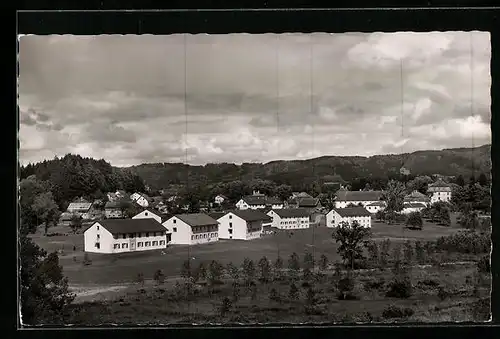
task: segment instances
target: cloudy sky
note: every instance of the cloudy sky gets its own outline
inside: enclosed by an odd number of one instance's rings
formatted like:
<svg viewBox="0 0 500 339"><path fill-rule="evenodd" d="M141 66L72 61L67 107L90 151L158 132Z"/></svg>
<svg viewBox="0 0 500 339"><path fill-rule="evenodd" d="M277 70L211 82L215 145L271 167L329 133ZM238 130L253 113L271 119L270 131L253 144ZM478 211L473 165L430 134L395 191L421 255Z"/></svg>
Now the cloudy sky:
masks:
<svg viewBox="0 0 500 339"><path fill-rule="evenodd" d="M267 34L136 36L22 36L19 42L19 85L20 161L24 164L70 153L105 159L118 167L149 162L187 162L191 164L218 162L265 162L282 159L304 159L324 155L365 155L408 152L418 150L478 146L491 142L490 117L490 33L476 32L429 33Z"/></svg>

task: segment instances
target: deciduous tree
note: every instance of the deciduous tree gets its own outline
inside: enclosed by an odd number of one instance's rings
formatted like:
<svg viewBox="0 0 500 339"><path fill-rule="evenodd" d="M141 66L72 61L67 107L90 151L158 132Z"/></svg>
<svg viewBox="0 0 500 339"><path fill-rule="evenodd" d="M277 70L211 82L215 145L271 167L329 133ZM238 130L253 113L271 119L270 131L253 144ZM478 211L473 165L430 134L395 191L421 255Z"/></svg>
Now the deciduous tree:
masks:
<svg viewBox="0 0 500 339"><path fill-rule="evenodd" d="M363 248L362 250L363 241L370 236L370 230L362 226L355 220L349 226L349 223L345 222L340 223L333 233L333 237L340 245L337 251L342 257L344 261L344 264L349 265L350 269L354 269L355 259L363 259Z"/></svg>

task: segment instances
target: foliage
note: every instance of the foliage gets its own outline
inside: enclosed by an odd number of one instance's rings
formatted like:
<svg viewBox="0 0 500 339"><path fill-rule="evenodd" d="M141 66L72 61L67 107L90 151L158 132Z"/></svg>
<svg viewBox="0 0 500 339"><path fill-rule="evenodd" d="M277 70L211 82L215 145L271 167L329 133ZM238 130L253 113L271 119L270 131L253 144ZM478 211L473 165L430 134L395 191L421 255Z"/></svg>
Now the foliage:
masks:
<svg viewBox="0 0 500 339"><path fill-rule="evenodd" d="M240 294L240 290L238 282L234 281L232 285L232 298L233 302L236 302L239 298Z"/></svg>
<svg viewBox="0 0 500 339"><path fill-rule="evenodd" d="M490 273L491 271L490 255L483 255L479 260L477 264L478 271L482 273Z"/></svg>
<svg viewBox="0 0 500 339"><path fill-rule="evenodd" d="M222 277L223 271L223 267L218 261L214 260L212 260L209 265L207 275L208 282L212 285L213 285L220 282Z"/></svg>
<svg viewBox="0 0 500 339"><path fill-rule="evenodd" d="M226 265L226 270L233 280L238 280L239 278L239 270L237 266L236 266L231 262Z"/></svg>
<svg viewBox="0 0 500 339"><path fill-rule="evenodd" d="M304 257L304 268L313 269L314 267L314 259L312 253L308 251L306 251Z"/></svg>
<svg viewBox="0 0 500 339"><path fill-rule="evenodd" d="M390 239L385 239L381 244L380 254L379 255L380 263L380 267L383 268L387 265L388 261L389 252L391 247L391 243Z"/></svg>
<svg viewBox="0 0 500 339"><path fill-rule="evenodd" d="M337 243L341 243L337 251L342 257L344 261L344 264L348 264L353 270L354 268L355 260L364 258L363 254L362 245L364 239L370 236L370 230L362 226L355 220L350 225L346 222L342 222L335 230L333 233L333 237Z"/></svg>
<svg viewBox="0 0 500 339"><path fill-rule="evenodd" d="M46 192L38 195L34 198L33 203L31 207L33 211L37 217L44 225L44 234L46 235L50 226L56 225L59 219L60 213L57 205L53 198L52 192Z"/></svg>
<svg viewBox="0 0 500 339"><path fill-rule="evenodd" d="M328 257L324 254L322 254L319 261L319 266L320 270L324 271L328 268L329 260L328 262Z"/></svg>
<svg viewBox="0 0 500 339"><path fill-rule="evenodd" d="M142 286L144 286L145 281L144 274L141 272L139 272L136 277L136 282Z"/></svg>
<svg viewBox="0 0 500 339"><path fill-rule="evenodd" d="M258 266L260 270L260 277L259 277L262 282L266 282L266 283L270 281L271 269L271 267L268 259L265 256L261 258L258 263Z"/></svg>
<svg viewBox="0 0 500 339"><path fill-rule="evenodd" d="M275 277L279 280L281 280L283 278L283 274L282 269L283 271L283 261L281 257L279 255L274 262L274 267Z"/></svg>
<svg viewBox="0 0 500 339"><path fill-rule="evenodd" d="M376 212L375 217L376 219L380 221L384 221L385 219L385 214L384 210L380 210Z"/></svg>
<svg viewBox="0 0 500 339"><path fill-rule="evenodd" d="M417 229L421 230L423 226L423 222L421 214L418 212L412 212L408 214L406 221L406 226L412 229Z"/></svg>
<svg viewBox="0 0 500 339"><path fill-rule="evenodd" d="M298 257L297 253L293 252L288 260L288 267L293 275L295 276L297 275L299 270L300 270L299 255Z"/></svg>
<svg viewBox="0 0 500 339"><path fill-rule="evenodd" d="M355 298L355 297L352 293L354 289L354 279L348 274L340 279L337 283L337 288L338 292L337 297L340 300L350 300Z"/></svg>
<svg viewBox="0 0 500 339"><path fill-rule="evenodd" d="M245 258L243 262L242 267L243 273L247 282L248 283L252 281L254 279L256 272L255 266L252 260L248 258Z"/></svg>
<svg viewBox="0 0 500 339"><path fill-rule="evenodd" d="M22 323L26 325L45 324L64 324L66 311L73 300L75 296L69 292L67 278L64 277L62 268L59 264L59 259L56 253L47 254L44 250L40 248L35 244L25 235L21 233L19 241L20 251L19 255L20 265L20 283L21 306Z"/></svg>
<svg viewBox="0 0 500 339"><path fill-rule="evenodd" d="M414 251L413 246L411 241L407 240L408 241L405 241L403 250L405 263L408 265L411 265L413 260L414 255Z"/></svg>
<svg viewBox="0 0 500 339"><path fill-rule="evenodd" d="M73 215L71 218L71 221L70 226L74 234L82 227L82 219L81 217L77 215Z"/></svg>
<svg viewBox="0 0 500 339"><path fill-rule="evenodd" d="M162 285L163 284L165 280L165 276L162 270L160 269L159 269L155 271L153 279L155 280L158 285Z"/></svg>
<svg viewBox="0 0 500 339"><path fill-rule="evenodd" d="M288 295L290 299L295 300L298 298L299 294L299 290L295 284L293 283L291 283Z"/></svg>
<svg viewBox="0 0 500 339"><path fill-rule="evenodd" d="M391 180L388 184L386 190L384 191L383 198L387 202L387 206L385 210L388 212L400 212L403 208L403 204L404 198L406 194L406 189L403 183L395 180Z"/></svg>
<svg viewBox="0 0 500 339"><path fill-rule="evenodd" d="M191 278L192 274L191 269L191 260L187 259L188 260L184 260L181 269L181 277L185 278L183 279L187 279Z"/></svg>
<svg viewBox="0 0 500 339"><path fill-rule="evenodd" d="M421 265L426 263L426 253L423 246L422 242L418 241L416 241L415 244L415 255L417 263Z"/></svg>
<svg viewBox="0 0 500 339"><path fill-rule="evenodd" d="M379 249L378 244L374 241L367 241L366 243L365 241L365 246L368 252L369 260L372 264L373 266L377 266L379 263Z"/></svg>
<svg viewBox="0 0 500 339"><path fill-rule="evenodd" d="M455 234L441 237L437 239L435 245L436 249L449 252L453 252L473 254L483 254L491 252L491 241L490 234L486 233L480 233L469 230L461 231Z"/></svg>
<svg viewBox="0 0 500 339"><path fill-rule="evenodd" d="M428 185L432 183L432 178L428 176L418 176L411 180L406 183L407 190L410 192L417 191L423 194L427 194Z"/></svg>
<svg viewBox="0 0 500 339"><path fill-rule="evenodd" d="M411 282L409 278L405 276L406 277L395 277L395 279L388 284L388 290L386 293L386 297L390 297L406 299L409 298L412 294L412 286Z"/></svg>
<svg viewBox="0 0 500 339"><path fill-rule="evenodd" d="M400 318L405 318L410 317L414 314L414 310L410 308L404 307L406 308L399 307L394 305L390 305L384 309L382 313L382 317L387 319Z"/></svg>
<svg viewBox="0 0 500 339"><path fill-rule="evenodd" d="M433 203L430 209L430 216L431 222L438 223L442 225L449 226L450 224L450 206L448 203L441 201L440 201Z"/></svg>
<svg viewBox="0 0 500 339"><path fill-rule="evenodd" d="M224 297L222 300L220 307L220 315L223 316L224 316L231 310L232 306L232 302L228 297Z"/></svg>
<svg viewBox="0 0 500 339"><path fill-rule="evenodd" d="M193 275L193 278L194 282L206 280L207 278L207 269L204 262L200 262L199 266L196 269Z"/></svg>
<svg viewBox="0 0 500 339"><path fill-rule="evenodd" d="M273 301L280 302L281 300L281 298L278 292L275 288L272 288L269 292L269 299Z"/></svg>

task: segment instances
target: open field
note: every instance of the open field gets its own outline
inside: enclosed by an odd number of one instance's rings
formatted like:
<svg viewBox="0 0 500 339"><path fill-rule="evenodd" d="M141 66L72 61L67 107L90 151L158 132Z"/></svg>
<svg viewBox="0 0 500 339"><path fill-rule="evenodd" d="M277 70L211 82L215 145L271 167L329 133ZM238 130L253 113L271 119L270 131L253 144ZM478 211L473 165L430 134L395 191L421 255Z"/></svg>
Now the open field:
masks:
<svg viewBox="0 0 500 339"><path fill-rule="evenodd" d="M279 254L285 261L294 252L302 256L304 252L314 250L316 257L324 254L332 261L341 260L336 251L338 246L331 237L332 230L325 227L319 227L312 229L281 232L274 236L266 236L252 241L222 240L217 243L190 246L178 245L171 245L166 250L117 254L90 254L91 265L86 266L82 265L83 253L83 234L72 235L68 227L56 227L50 232L68 233L68 236L52 236L48 237L38 233L33 236L33 240L47 251L63 251L60 255L60 262L71 285L79 288L96 286L121 284L129 282L133 282L138 273L143 273L146 279L152 279L154 272L158 269L162 269L166 277L175 277L179 275L183 261L191 257L193 267L198 266L200 261L207 261L216 260L224 264L231 262L239 266L246 256L256 262L264 256L273 261ZM372 239L380 241L389 238L393 242L402 242L406 240L418 240L425 241L452 234L458 231L457 229L425 223L423 231L405 229L400 225L390 225L374 222L372 229ZM72 250L76 245L76 251Z"/></svg>
<svg viewBox="0 0 500 339"><path fill-rule="evenodd" d="M475 275L475 265L471 264L464 265L430 266L414 266L409 272L412 287L410 296L406 298L389 297L385 295L394 276L390 270L359 270L352 273L355 282L352 300L339 300L337 289L333 281L333 272L324 270L324 276L310 283L314 291L314 306L309 310L305 308L308 285L300 278L294 281L299 290L296 298L289 295L291 281L288 277L281 281L274 281L267 283L257 282L254 293L247 289L242 280L239 281L238 297L233 299L234 292L233 279L225 279L223 284L212 287L197 285L191 294L187 295L185 288L174 288L170 285L155 286L151 285L141 289L136 288L121 296L116 296L113 300L75 305L75 310L70 319L73 324L83 324L87 325L109 323L132 324L201 324L256 323L353 322L391 322L400 321L423 322L464 321L487 321L489 317L489 304L490 284L489 275L484 275L475 292L473 286L468 279ZM411 309L412 314L400 317L383 314L391 305L404 309ZM222 299L227 296L232 300L226 312L221 313ZM271 289L276 289L279 300L269 298Z"/></svg>

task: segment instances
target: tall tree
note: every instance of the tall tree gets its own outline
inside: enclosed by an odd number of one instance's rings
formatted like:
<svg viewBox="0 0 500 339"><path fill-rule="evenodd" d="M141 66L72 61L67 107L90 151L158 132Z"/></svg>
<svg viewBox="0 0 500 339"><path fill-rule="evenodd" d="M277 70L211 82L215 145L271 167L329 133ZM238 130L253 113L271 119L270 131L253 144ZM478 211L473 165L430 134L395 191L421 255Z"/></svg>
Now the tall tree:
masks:
<svg viewBox="0 0 500 339"><path fill-rule="evenodd" d="M57 205L54 200L51 192L46 192L48 193L43 193L36 196L33 202L32 208L39 220L43 222L44 226L44 234L46 235L49 227L55 225L59 219L60 213Z"/></svg>
<svg viewBox="0 0 500 339"><path fill-rule="evenodd" d="M384 193L384 198L387 203L386 212L400 212L403 208L403 203L406 192L405 185L398 181L391 180L388 184L386 189Z"/></svg>
<svg viewBox="0 0 500 339"><path fill-rule="evenodd" d="M465 185L465 181L462 175L459 175L456 180L456 184L462 187L466 186Z"/></svg>
<svg viewBox="0 0 500 339"><path fill-rule="evenodd" d="M355 220L350 224L347 222L342 222L335 230L332 235L336 242L340 244L337 251L342 257L344 261L344 264L354 270L355 260L363 258L363 241L370 236L370 230L362 226Z"/></svg>
<svg viewBox="0 0 500 339"><path fill-rule="evenodd" d="M292 193L292 187L288 185L283 184L278 186L277 186L275 190L276 196L283 201L287 200L291 195Z"/></svg>
<svg viewBox="0 0 500 339"><path fill-rule="evenodd" d="M76 234L79 229L81 229L82 225L82 220L81 216L75 214L71 217L70 226L74 234Z"/></svg>

